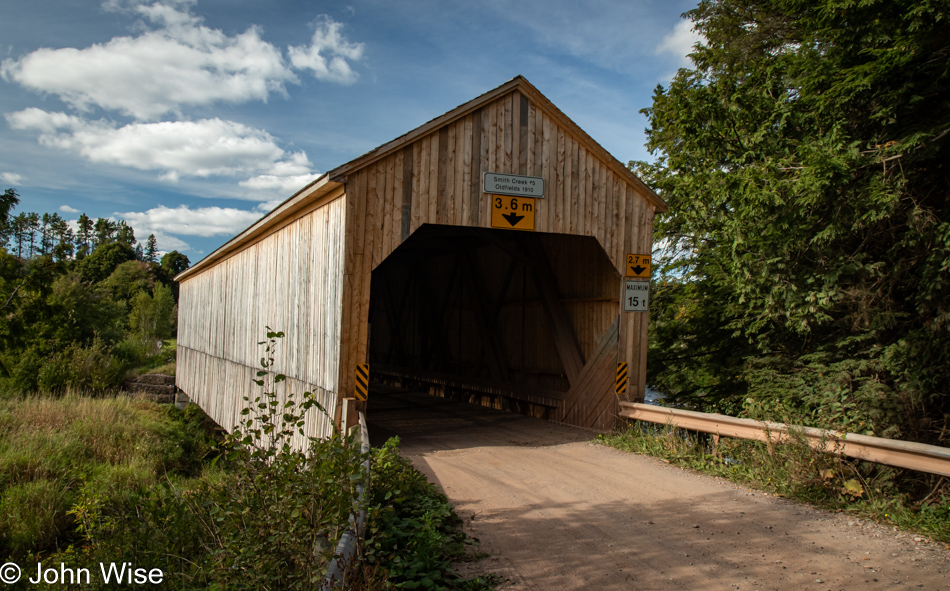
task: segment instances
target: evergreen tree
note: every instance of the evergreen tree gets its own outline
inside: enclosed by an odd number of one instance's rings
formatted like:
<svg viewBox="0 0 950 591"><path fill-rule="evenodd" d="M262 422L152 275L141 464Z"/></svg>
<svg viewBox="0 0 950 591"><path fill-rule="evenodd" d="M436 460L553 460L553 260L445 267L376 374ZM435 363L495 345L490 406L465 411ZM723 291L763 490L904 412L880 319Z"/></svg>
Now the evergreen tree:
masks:
<svg viewBox="0 0 950 591"><path fill-rule="evenodd" d="M5 245L9 239L12 230L10 214L13 209L19 204L19 194L14 188L7 188L0 198L0 245Z"/></svg>
<svg viewBox="0 0 950 591"><path fill-rule="evenodd" d="M107 218L99 218L95 221L94 228L94 242L92 250L115 240L118 225Z"/></svg>
<svg viewBox="0 0 950 591"><path fill-rule="evenodd" d="M40 229L40 254L44 256L51 254L55 245L54 224L55 220L59 218L58 214L42 213Z"/></svg>
<svg viewBox="0 0 950 591"><path fill-rule="evenodd" d="M25 213L24 225L27 239L29 243L29 251L28 258L32 259L35 255L37 251L36 247L37 235L40 229L40 217L38 213L34 212Z"/></svg>
<svg viewBox="0 0 950 591"><path fill-rule="evenodd" d="M154 234L150 234L147 240L146 246L144 250L144 260L153 263L158 262L158 256L157 240Z"/></svg>
<svg viewBox="0 0 950 591"><path fill-rule="evenodd" d="M31 241L28 237L29 228L28 215L26 212L22 212L11 219L10 225L12 237L12 244L18 258L24 259L24 248Z"/></svg>
<svg viewBox="0 0 950 591"><path fill-rule="evenodd" d="M950 5L945 1L880 0L861 3L785 0L707 0L687 14L705 40L692 54L694 67L680 70L668 88L658 88L649 110L648 144L658 160L634 166L670 203L670 214L657 219L657 240L679 254L656 294L650 380L704 406L730 401L754 416L765 408L788 408L819 425L946 443L950 438L950 188L950 65Z"/></svg>
<svg viewBox="0 0 950 591"><path fill-rule="evenodd" d="M53 256L56 260L62 261L70 259L73 255L74 249L74 234L67 221L54 212L51 222L51 232L54 242L54 246L51 252Z"/></svg>
<svg viewBox="0 0 950 591"><path fill-rule="evenodd" d="M77 258L82 258L91 252L91 244L93 236L93 232L94 222L83 212L79 217L77 221L78 228L76 234L76 254Z"/></svg>
<svg viewBox="0 0 950 591"><path fill-rule="evenodd" d="M133 230L124 220L120 220L115 224L116 234L116 241L127 245L134 248L136 241Z"/></svg>

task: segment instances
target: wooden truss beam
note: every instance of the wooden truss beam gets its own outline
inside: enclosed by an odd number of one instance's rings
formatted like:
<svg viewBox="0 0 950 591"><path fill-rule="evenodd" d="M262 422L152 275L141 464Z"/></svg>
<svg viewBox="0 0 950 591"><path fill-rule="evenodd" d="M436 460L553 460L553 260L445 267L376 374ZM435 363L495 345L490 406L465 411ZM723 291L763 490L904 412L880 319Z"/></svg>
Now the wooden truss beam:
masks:
<svg viewBox="0 0 950 591"><path fill-rule="evenodd" d="M555 275L539 238L532 235L525 241L534 279L551 326L555 344L569 382L572 386L577 382L584 365L583 357L574 335L571 322L560 296Z"/></svg>

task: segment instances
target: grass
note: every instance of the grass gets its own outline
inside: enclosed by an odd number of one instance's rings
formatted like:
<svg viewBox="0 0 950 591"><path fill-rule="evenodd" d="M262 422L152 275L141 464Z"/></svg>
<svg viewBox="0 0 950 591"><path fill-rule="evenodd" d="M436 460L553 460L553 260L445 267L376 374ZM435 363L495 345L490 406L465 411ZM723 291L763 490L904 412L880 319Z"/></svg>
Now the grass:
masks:
<svg viewBox="0 0 950 591"><path fill-rule="evenodd" d="M927 535L938 541L950 544L950 485L942 478L818 452L808 446L803 437L793 437L789 442L781 444L722 438L714 451L711 445L712 437L670 427L637 422L615 434L597 436L600 442L621 450L661 458L672 464L728 479L748 487L809 503L828 510L846 513Z"/></svg>
<svg viewBox="0 0 950 591"><path fill-rule="evenodd" d="M81 491L94 491L106 497L118 497L130 490L150 486L167 475L187 477L199 474L203 466L203 457L210 449L210 436L197 417L189 418L173 407L157 405L138 398L118 397L93 398L77 395L67 395L60 398L30 396L0 399L0 553L16 559L40 555L65 548L76 539L75 521L68 512L78 499Z"/></svg>
<svg viewBox="0 0 950 591"><path fill-rule="evenodd" d="M175 362L170 362L154 368L149 369L141 373L148 374L157 374L170 375L175 376L176 366Z"/></svg>

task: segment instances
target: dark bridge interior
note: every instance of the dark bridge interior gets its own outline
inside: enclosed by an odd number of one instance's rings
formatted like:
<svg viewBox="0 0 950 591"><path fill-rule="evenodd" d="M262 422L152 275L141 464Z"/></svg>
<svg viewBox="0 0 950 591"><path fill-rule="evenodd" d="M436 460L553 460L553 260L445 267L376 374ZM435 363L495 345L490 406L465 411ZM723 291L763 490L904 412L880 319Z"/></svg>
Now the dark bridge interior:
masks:
<svg viewBox="0 0 950 591"><path fill-rule="evenodd" d="M554 418L570 390L580 380L588 359L605 353L605 334L615 331L619 308L620 276L594 237L431 225L424 225L372 272L368 358L374 381L415 388L432 393L542 417Z"/></svg>

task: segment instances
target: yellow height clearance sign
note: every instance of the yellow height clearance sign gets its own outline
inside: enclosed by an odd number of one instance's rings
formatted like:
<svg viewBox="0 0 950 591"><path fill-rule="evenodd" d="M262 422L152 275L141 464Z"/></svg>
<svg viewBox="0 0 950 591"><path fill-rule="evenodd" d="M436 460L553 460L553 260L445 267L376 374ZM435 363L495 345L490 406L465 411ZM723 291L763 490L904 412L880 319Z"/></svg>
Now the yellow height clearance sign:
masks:
<svg viewBox="0 0 950 591"><path fill-rule="evenodd" d="M537 199L532 197L491 195L491 227L496 228L529 231L535 231L535 212L537 205Z"/></svg>
<svg viewBox="0 0 950 591"><path fill-rule="evenodd" d="M625 276L629 278L649 279L651 275L651 255L626 254L626 269Z"/></svg>

